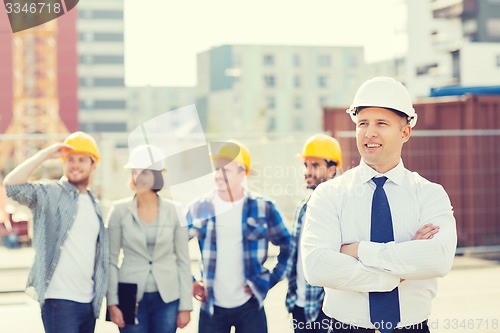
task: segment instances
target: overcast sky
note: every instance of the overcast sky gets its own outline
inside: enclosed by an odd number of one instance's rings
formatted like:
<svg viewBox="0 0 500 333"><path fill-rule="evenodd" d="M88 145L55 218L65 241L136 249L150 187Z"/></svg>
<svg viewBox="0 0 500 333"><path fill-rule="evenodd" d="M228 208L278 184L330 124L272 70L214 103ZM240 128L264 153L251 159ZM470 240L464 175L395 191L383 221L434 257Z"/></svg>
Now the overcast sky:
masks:
<svg viewBox="0 0 500 333"><path fill-rule="evenodd" d="M125 53L126 79L127 85L150 85L187 86L196 84L196 54L216 46L227 44L260 44L346 46L361 45L365 47L365 58L368 62L390 58L394 53L394 29L393 0L311 0L307 1L263 0L242 1L236 0L185 0L181 1L161 0L125 0Z"/></svg>

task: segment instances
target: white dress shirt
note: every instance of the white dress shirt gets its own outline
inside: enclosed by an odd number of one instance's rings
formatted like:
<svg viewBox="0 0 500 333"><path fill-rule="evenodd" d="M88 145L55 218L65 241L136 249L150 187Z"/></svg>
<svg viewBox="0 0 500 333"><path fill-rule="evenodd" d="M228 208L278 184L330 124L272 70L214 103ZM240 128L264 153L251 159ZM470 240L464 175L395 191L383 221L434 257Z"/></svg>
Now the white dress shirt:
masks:
<svg viewBox="0 0 500 333"><path fill-rule="evenodd" d="M449 197L441 185L430 182L416 173L405 169L402 161L394 168L384 174L388 179L384 186L391 210L395 241L387 243L370 242L372 196L376 186L371 179L380 174L361 160L360 165L331 180L319 185L309 200L305 224L301 242L305 275L310 284L325 287L326 294L323 309L326 314L341 322L367 328L374 328L370 320L368 291L390 291L399 286L401 321L398 327L419 323L427 319L431 312L431 303L437 291L437 277L442 277L450 271L454 257L457 241L455 221ZM427 223L441 227L439 231L432 239L412 241L418 229ZM358 250L359 260L340 252L341 245L360 242Z"/></svg>

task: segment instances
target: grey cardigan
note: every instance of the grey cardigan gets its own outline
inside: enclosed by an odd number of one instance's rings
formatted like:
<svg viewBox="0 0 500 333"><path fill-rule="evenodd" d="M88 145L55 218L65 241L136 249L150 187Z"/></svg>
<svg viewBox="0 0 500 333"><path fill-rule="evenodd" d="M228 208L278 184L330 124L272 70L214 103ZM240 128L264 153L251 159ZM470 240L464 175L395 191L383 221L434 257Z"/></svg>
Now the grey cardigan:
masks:
<svg viewBox="0 0 500 333"><path fill-rule="evenodd" d="M148 275L151 270L162 299L166 304L179 299L179 310L192 310L192 281L188 248L188 231L186 226L181 227L176 213L175 204L171 201L159 197L160 207L158 221L159 226L154 249L152 256L148 251L146 241L146 236L138 218L136 197L115 201L108 216L109 256L109 285L107 295L107 305L118 304L118 282L134 283L138 285L137 301L141 301ZM120 250L123 250L123 263L118 267Z"/></svg>

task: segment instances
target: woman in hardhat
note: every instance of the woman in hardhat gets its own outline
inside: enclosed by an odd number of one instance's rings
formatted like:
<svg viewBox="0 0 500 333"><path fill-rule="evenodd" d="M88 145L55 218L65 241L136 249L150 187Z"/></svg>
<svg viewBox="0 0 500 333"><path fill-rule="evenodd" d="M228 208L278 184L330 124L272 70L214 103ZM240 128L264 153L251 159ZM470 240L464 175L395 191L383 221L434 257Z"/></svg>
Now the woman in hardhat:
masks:
<svg viewBox="0 0 500 333"><path fill-rule="evenodd" d="M110 281L107 295L109 318L120 327L120 332L163 333L174 333L178 327L183 328L189 323L192 307L191 292L192 282L188 249L188 238L187 227L181 227L174 202L161 198L157 193L163 186L163 161L165 157L161 150L154 146L142 145L133 150L125 167L131 170L130 186L135 193L133 197L115 202L111 208L108 220L108 231L110 242ZM125 304L120 305L120 299L127 296L120 294L120 283L124 286L137 286L136 299L138 303L136 318L127 318ZM120 267L118 263L121 249L123 253L123 261Z"/></svg>

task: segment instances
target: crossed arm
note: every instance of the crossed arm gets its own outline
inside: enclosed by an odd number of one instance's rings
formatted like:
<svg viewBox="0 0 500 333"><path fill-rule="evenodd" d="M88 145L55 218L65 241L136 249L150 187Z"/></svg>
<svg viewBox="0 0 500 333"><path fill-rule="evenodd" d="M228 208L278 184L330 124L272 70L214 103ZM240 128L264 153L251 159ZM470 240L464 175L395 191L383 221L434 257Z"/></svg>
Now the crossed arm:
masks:
<svg viewBox="0 0 500 333"><path fill-rule="evenodd" d="M420 220L422 224L411 240L400 242L378 243L367 241L362 241L346 244L343 240L340 218L339 208L342 203L341 198L332 197L324 188L318 187L308 204L308 211L301 242L304 255L303 260L306 279L310 284L329 288L355 291L359 292L382 291L389 291L395 288L403 280L426 279L439 277L448 273L452 265L456 243L456 232L455 223L448 197L443 189L443 195L433 198L432 207L423 207Z"/></svg>
<svg viewBox="0 0 500 333"><path fill-rule="evenodd" d="M412 240L421 240L432 239L437 232L438 234L440 227L429 223L422 226L416 233ZM356 242L354 243L346 244L342 245L339 252L348 255L356 259L359 259L358 252L360 242Z"/></svg>

